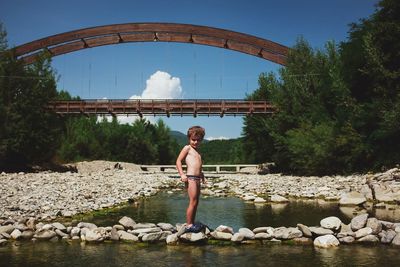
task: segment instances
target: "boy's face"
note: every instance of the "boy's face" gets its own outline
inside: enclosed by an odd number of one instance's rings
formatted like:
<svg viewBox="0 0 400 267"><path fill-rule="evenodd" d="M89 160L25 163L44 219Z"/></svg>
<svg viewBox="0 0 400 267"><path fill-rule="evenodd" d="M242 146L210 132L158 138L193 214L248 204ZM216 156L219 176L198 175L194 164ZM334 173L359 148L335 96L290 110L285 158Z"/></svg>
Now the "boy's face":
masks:
<svg viewBox="0 0 400 267"><path fill-rule="evenodd" d="M189 139L189 142L190 146L194 148L195 149L197 149L199 146L202 140L200 137L192 135Z"/></svg>

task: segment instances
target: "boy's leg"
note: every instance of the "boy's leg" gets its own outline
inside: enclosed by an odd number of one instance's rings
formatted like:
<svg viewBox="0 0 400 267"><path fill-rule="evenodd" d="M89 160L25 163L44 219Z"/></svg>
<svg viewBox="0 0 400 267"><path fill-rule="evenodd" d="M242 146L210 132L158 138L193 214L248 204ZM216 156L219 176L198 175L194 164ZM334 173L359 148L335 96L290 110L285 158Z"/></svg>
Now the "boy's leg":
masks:
<svg viewBox="0 0 400 267"><path fill-rule="evenodd" d="M200 192L200 182L197 180L193 180L189 179L188 184L188 188L189 204L186 213L186 221L187 225L191 225L194 223L197 209Z"/></svg>

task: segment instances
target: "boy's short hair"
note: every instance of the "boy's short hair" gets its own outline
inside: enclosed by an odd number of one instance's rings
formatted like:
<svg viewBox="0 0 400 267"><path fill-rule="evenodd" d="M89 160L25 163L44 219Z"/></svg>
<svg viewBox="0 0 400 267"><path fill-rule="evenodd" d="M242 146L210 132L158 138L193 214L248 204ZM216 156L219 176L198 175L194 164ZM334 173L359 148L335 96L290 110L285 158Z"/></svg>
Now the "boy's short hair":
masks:
<svg viewBox="0 0 400 267"><path fill-rule="evenodd" d="M198 137L199 137L202 141L205 135L205 129L199 126L193 126L189 128L187 133L187 137L190 138L193 136Z"/></svg>

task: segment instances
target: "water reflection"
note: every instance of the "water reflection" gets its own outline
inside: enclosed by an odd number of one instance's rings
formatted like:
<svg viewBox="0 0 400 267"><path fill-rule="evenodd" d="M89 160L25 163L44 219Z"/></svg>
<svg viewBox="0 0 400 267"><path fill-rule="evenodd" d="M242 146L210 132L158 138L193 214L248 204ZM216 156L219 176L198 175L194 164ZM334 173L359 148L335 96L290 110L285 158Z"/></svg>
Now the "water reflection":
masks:
<svg viewBox="0 0 400 267"><path fill-rule="evenodd" d="M375 209L370 206L368 210L358 207L339 207L337 202L325 201L321 199L299 200L293 200L288 203L271 203L255 204L251 202L245 202L238 198L234 197L219 198L211 197L201 197L199 207L196 219L208 225L212 228L215 228L222 224L230 226L237 230L241 227L247 227L251 229L262 226L270 226L274 227L285 226L296 226L297 223L302 223L309 226L314 226L319 225L321 219L330 216L338 216L344 223L348 224L352 218L359 214L367 212L372 216L376 216L379 219L391 221L400 221L400 208L388 206L384 209ZM142 199L135 205L132 204L121 208L110 213L96 215L87 218L87 220L101 226L115 225L122 216L129 216L138 222L151 222L156 223L160 222L177 223L181 223L185 221L185 213L188 202L185 191L172 194L162 193L147 199Z"/></svg>
<svg viewBox="0 0 400 267"><path fill-rule="evenodd" d="M277 215L278 215L284 211L285 207L287 207L288 204L286 203L274 203L270 204L271 206L271 208L272 214Z"/></svg>
<svg viewBox="0 0 400 267"><path fill-rule="evenodd" d="M190 245L168 246L161 244L142 245L127 243L112 243L90 244L82 246L80 242L68 243L60 241L55 243L45 242L22 242L17 246L11 244L0 248L0 266L94 266L98 267L107 266L229 266L397 266L400 261L400 255L397 248L382 245L372 246L353 245L349 246L342 245L337 248L325 249L317 249L311 246L277 244L232 246Z"/></svg>
<svg viewBox="0 0 400 267"><path fill-rule="evenodd" d="M342 206L340 206L339 209L342 214L347 218L347 219L352 220L350 219L358 215L363 214L369 212L365 209L362 209L358 207Z"/></svg>

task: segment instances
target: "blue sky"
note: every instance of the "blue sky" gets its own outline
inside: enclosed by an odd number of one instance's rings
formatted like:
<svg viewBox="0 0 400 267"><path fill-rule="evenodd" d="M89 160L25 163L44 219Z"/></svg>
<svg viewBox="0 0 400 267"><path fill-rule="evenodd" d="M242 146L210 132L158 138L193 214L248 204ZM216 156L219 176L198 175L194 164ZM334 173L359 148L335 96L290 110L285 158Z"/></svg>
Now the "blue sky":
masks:
<svg viewBox="0 0 400 267"><path fill-rule="evenodd" d="M193 24L226 29L249 34L274 41L291 47L301 35L315 48L323 48L328 39L338 42L346 40L350 22L355 22L372 14L378 0L337 0L333 1L315 0L244 1L240 0L156 1L99 1L88 1L0 0L0 20L7 30L9 46L14 46L59 33L84 28L112 24L139 22L164 22ZM217 98L242 99L257 88L257 80L260 73L279 70L280 66L262 59L229 50L197 45L158 42L156 43L129 43L82 50L53 58L52 64L59 76L58 87L82 98L126 99L134 95L141 96L147 85L146 81L159 71L168 73L171 79L179 77L180 98ZM201 125L206 128L207 137L222 137L235 138L240 136L242 131L242 117L182 117L162 117L172 130L184 132L192 125Z"/></svg>

